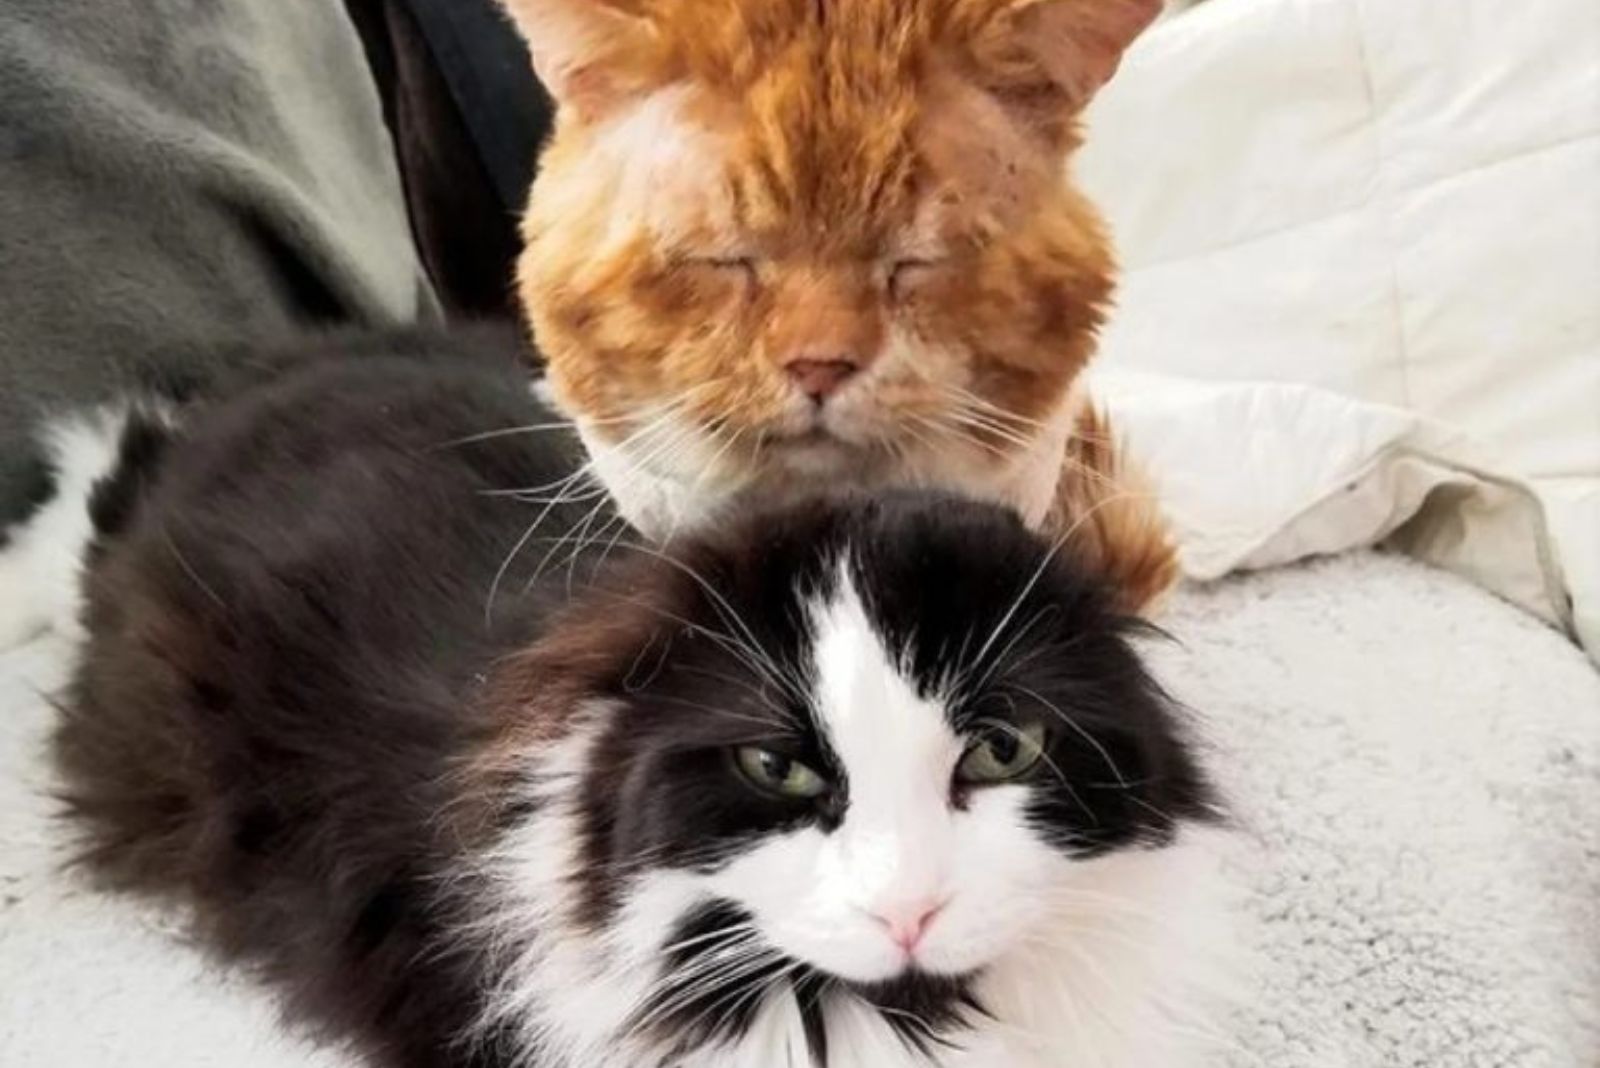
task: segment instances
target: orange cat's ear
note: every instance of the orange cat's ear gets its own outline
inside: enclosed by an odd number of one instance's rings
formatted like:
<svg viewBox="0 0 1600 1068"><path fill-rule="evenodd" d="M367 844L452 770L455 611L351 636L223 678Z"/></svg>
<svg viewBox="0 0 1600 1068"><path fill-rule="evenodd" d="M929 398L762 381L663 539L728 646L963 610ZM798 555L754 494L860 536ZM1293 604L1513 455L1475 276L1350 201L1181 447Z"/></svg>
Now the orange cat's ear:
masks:
<svg viewBox="0 0 1600 1068"><path fill-rule="evenodd" d="M1162 13L1163 0L1010 0L1002 5L998 18L989 26L989 57L1010 82L1034 82L1034 90L1041 75L1054 91L1056 109L1076 113L1113 76L1127 47Z"/></svg>
<svg viewBox="0 0 1600 1068"><path fill-rule="evenodd" d="M503 5L527 42L537 76L559 104L593 117L636 87L638 55L650 41L651 27L633 0L502 0Z"/></svg>

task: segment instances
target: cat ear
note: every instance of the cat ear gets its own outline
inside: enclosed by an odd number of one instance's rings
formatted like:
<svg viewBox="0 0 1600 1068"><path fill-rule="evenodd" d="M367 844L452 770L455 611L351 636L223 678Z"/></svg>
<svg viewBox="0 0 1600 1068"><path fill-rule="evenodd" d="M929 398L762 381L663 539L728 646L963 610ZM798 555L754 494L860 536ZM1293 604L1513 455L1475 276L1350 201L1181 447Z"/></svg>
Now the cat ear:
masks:
<svg viewBox="0 0 1600 1068"><path fill-rule="evenodd" d="M505 8L528 45L535 73L559 105L594 115L629 91L628 51L646 42L651 28L644 17L627 9L633 6L624 0L501 0Z"/></svg>
<svg viewBox="0 0 1600 1068"><path fill-rule="evenodd" d="M1037 73L1042 73L1062 97L1066 108L1074 113L1084 107L1116 71L1123 55L1136 38L1159 16L1164 6L1162 0L1014 0L1003 13L1002 25L1011 47L1026 55Z"/></svg>

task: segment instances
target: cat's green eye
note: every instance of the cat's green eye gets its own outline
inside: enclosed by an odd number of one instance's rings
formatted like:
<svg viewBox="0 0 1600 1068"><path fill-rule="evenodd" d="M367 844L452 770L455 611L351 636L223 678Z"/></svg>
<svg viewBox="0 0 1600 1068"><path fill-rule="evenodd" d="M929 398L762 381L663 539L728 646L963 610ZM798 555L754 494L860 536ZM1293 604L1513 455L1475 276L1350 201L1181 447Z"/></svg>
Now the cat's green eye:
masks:
<svg viewBox="0 0 1600 1068"><path fill-rule="evenodd" d="M745 746L735 749L733 756L735 765L748 782L763 792L788 799L807 800L820 797L828 791L829 785L821 775L800 761L781 753L755 746Z"/></svg>
<svg viewBox="0 0 1600 1068"><path fill-rule="evenodd" d="M974 734L958 765L956 774L959 781L971 785L995 784L1016 780L1031 772L1044 756L1046 730L1042 723L1015 725L996 722L985 726Z"/></svg>

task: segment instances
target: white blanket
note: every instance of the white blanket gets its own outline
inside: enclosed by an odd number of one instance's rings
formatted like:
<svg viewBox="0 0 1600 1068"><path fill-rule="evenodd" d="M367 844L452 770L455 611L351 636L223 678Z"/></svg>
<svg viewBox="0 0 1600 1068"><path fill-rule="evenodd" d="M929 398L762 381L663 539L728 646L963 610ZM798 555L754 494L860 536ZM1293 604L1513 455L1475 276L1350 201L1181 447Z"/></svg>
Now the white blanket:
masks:
<svg viewBox="0 0 1600 1068"><path fill-rule="evenodd" d="M1164 680L1203 717L1208 754L1239 825L1228 864L1241 891L1239 939L1251 958L1237 1012L1221 1023L1220 1068L1593 1068L1600 1048L1600 746L1600 678L1577 650L1546 626L1461 580L1399 557L1359 553L1179 591L1166 621L1178 642L1152 647ZM238 982L208 974L165 919L123 903L86 895L58 874L41 745L51 714L34 690L60 674L52 646L38 643L0 658L0 1064L47 1068L331 1068L340 1058L306 1051L274 1033L269 1005Z"/></svg>
<svg viewBox="0 0 1600 1068"><path fill-rule="evenodd" d="M1473 470L1530 486L1545 508L1546 550L1572 598L1572 625L1600 659L1600 179L1600 2L1581 0L1210 0L1146 35L1096 104L1079 175L1111 218L1128 272L1099 366L1226 383L1299 384L1410 415L1425 427L1400 434L1437 473L1466 474L1456 443L1472 438ZM1529 605L1525 554L1500 555L1527 532L1495 525L1511 510L1472 511L1485 497L1447 489L1424 518L1427 554ZM1461 554L1448 544L1452 521L1474 548ZM1246 469L1232 495L1239 500L1254 490ZM1468 503L1449 517L1439 508L1454 499Z"/></svg>

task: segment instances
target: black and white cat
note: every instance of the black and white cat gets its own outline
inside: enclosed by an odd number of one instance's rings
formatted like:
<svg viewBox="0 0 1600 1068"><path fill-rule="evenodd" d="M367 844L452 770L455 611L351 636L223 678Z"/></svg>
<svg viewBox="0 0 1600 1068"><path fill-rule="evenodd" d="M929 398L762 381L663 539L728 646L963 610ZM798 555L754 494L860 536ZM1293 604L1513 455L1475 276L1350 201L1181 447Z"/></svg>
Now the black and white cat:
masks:
<svg viewBox="0 0 1600 1068"><path fill-rule="evenodd" d="M603 500L569 492L580 458L566 433L534 430L555 421L530 395L515 359L467 358L442 341L307 363L184 421L127 419L119 470L95 490L82 659L54 746L85 868L104 885L185 905L201 943L255 973L284 1000L288 1018L386 1068L1059 1068L1166 1068L1193 1063L1215 910L1206 843L1215 812L1180 719L1140 663L1134 630L1066 546L1046 545L1003 510L928 493L814 504L753 516L660 549L571 536Z"/></svg>

